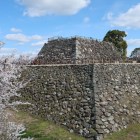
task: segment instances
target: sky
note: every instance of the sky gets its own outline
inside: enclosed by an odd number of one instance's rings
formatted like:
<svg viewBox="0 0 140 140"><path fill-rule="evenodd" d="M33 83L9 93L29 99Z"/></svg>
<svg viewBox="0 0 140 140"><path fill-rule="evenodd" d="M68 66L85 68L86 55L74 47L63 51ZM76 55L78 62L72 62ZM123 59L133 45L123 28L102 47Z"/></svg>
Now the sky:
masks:
<svg viewBox="0 0 140 140"><path fill-rule="evenodd" d="M44 43L48 41L48 38L60 36L65 37L69 37L77 35L79 36L90 37L97 39L102 40L107 32L110 30L118 30L125 31L127 35L126 39L128 46L127 53L128 57L134 49L140 47L140 1L138 0L91 0L0 0L0 40L6 44L0 49L0 55L6 55L11 53L16 55L19 54L23 55L25 54L32 55L36 55L40 50L43 46Z"/></svg>

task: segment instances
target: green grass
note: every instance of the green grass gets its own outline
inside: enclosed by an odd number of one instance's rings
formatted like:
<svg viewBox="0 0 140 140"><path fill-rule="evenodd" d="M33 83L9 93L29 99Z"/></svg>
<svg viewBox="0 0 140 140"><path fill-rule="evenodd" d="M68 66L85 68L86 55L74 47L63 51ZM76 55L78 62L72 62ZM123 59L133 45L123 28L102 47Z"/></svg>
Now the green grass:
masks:
<svg viewBox="0 0 140 140"><path fill-rule="evenodd" d="M84 140L86 139L82 137L74 134L72 133L71 133L61 126L59 126L51 122L43 120L39 118L35 118L34 116L29 116L31 115L22 112L16 113L16 118L18 121L19 124L20 122L24 124L25 124L26 128L26 129L23 133L22 131L22 136L19 137L24 138L26 138L31 137L35 139L33 140Z"/></svg>
<svg viewBox="0 0 140 140"><path fill-rule="evenodd" d="M71 133L61 126L55 124L49 121L42 120L41 118L37 118L26 113L22 112L17 112L19 113L14 112L14 116L15 116L14 120L17 120L17 123L21 123L25 124L26 128L25 132L21 132L24 134L20 137L22 138L26 138L31 137L35 139L33 140L85 140L85 138L79 136L72 133ZM135 124L131 125L127 128L120 131L107 136L104 140L140 140L140 124Z"/></svg>
<svg viewBox="0 0 140 140"><path fill-rule="evenodd" d="M118 132L116 132L111 135L107 136L104 140L140 140L140 124L134 124L129 126L127 126L129 127Z"/></svg>

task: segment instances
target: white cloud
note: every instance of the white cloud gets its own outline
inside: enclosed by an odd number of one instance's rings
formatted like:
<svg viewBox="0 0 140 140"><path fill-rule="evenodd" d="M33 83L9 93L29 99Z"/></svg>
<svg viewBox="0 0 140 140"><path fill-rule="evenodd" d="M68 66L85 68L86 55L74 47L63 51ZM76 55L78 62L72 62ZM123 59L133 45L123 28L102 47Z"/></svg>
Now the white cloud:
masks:
<svg viewBox="0 0 140 140"><path fill-rule="evenodd" d="M85 17L84 19L84 23L89 23L90 22L90 18L89 17Z"/></svg>
<svg viewBox="0 0 140 140"><path fill-rule="evenodd" d="M16 48L1 48L0 51L0 55L6 55L13 54L17 51Z"/></svg>
<svg viewBox="0 0 140 140"><path fill-rule="evenodd" d="M43 47L44 43L47 43L47 40L42 40L44 41L40 41L35 43L30 44L33 46L38 46Z"/></svg>
<svg viewBox="0 0 140 140"><path fill-rule="evenodd" d="M15 34L8 34L4 37L8 40L17 41L22 44L28 42L35 40L42 40L43 38L43 37L39 35L35 35L29 36L19 33Z"/></svg>
<svg viewBox="0 0 140 140"><path fill-rule="evenodd" d="M127 12L121 14L117 17L113 17L112 15L109 15L108 19L111 23L112 25L124 27L131 28L140 28L140 3L136 5L129 9L128 10Z"/></svg>
<svg viewBox="0 0 140 140"><path fill-rule="evenodd" d="M128 38L127 43L129 46L140 47L140 39L129 39Z"/></svg>
<svg viewBox="0 0 140 140"><path fill-rule="evenodd" d="M112 12L108 12L102 19L104 20L109 19L107 20L112 20L113 14Z"/></svg>
<svg viewBox="0 0 140 140"><path fill-rule="evenodd" d="M26 35L19 33L15 34L8 34L4 37L8 40L9 40L21 42L29 42L30 41L28 37Z"/></svg>
<svg viewBox="0 0 140 140"><path fill-rule="evenodd" d="M35 58L39 52L41 48L38 49L34 50L27 51L21 52L18 54L24 56L29 56L31 58Z"/></svg>
<svg viewBox="0 0 140 140"><path fill-rule="evenodd" d="M42 36L38 35L34 35L29 37L31 41L32 40L42 40L44 38Z"/></svg>
<svg viewBox="0 0 140 140"><path fill-rule="evenodd" d="M22 30L21 29L13 28L15 27L11 28L11 31L14 32L22 32Z"/></svg>
<svg viewBox="0 0 140 140"><path fill-rule="evenodd" d="M24 13L24 15L26 15L32 17L36 17L48 15L72 15L77 13L83 8L87 7L91 0L18 0L18 2L22 5L24 5L26 9Z"/></svg>

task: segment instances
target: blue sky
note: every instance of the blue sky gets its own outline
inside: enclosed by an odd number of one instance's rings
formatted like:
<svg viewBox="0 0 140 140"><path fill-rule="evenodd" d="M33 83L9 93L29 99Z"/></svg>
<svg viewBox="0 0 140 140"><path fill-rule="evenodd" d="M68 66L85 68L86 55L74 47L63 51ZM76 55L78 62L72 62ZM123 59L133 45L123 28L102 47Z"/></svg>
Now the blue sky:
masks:
<svg viewBox="0 0 140 140"><path fill-rule="evenodd" d="M140 47L140 2L137 0L130 1L126 0L91 0L0 0L0 40L5 42L5 46L1 49L0 54L5 55L10 53L21 54L37 54L43 45L44 41L45 43L49 37L58 36L68 37L78 35L80 36L91 37L102 40L108 30L116 29L126 31L127 35L126 39L128 44L128 56L135 47Z"/></svg>

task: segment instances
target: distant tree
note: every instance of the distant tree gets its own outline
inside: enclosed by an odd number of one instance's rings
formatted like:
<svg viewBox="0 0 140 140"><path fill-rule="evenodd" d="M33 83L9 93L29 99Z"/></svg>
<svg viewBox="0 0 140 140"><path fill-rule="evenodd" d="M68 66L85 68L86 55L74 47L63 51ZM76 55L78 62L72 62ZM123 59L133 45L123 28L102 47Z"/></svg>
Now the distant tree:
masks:
<svg viewBox="0 0 140 140"><path fill-rule="evenodd" d="M139 64L140 62L140 48L135 48L132 52L130 56L131 59L136 60Z"/></svg>
<svg viewBox="0 0 140 140"><path fill-rule="evenodd" d="M135 48L132 52L130 56L132 58L136 58L140 57L140 48Z"/></svg>
<svg viewBox="0 0 140 140"><path fill-rule="evenodd" d="M124 39L124 37L126 37L127 36L125 32L123 31L115 30L111 30L107 32L103 40L104 41L113 43L113 45L117 48L118 52L120 52L123 59L124 61L126 59L127 51L127 43Z"/></svg>

